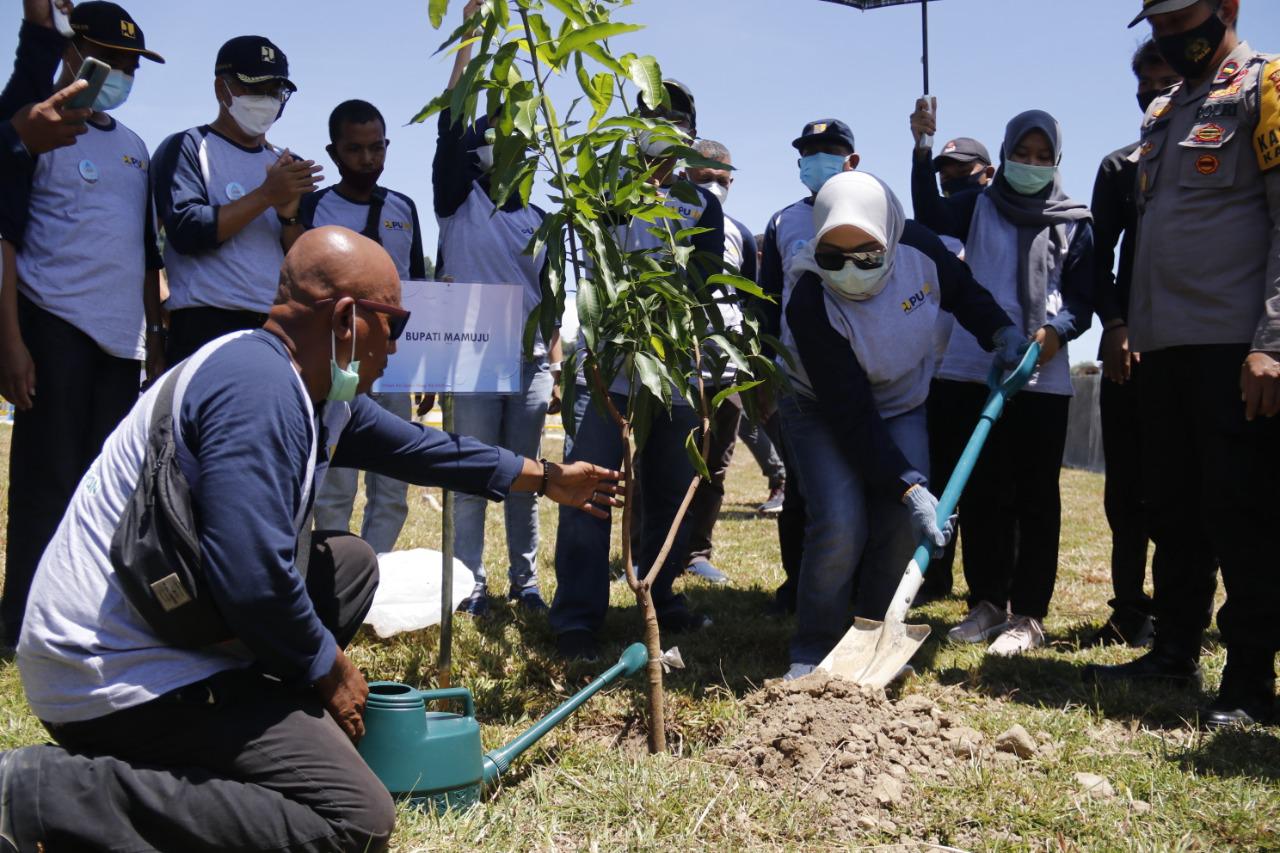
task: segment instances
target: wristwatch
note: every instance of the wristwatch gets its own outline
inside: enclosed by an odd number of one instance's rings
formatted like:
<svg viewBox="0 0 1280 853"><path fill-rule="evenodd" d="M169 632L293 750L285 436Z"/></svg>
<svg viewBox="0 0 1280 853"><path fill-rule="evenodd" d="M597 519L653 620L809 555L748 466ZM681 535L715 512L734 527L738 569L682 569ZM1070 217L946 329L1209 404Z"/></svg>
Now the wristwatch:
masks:
<svg viewBox="0 0 1280 853"><path fill-rule="evenodd" d="M299 218L297 214L291 217L285 217L277 213L277 220L284 226L293 226L299 224Z"/></svg>

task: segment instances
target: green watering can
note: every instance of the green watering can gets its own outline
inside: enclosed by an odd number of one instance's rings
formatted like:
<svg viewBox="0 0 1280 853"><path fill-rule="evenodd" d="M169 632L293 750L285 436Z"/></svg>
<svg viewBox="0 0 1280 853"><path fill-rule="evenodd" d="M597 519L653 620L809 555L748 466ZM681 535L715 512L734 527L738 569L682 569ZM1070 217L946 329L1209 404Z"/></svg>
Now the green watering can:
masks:
<svg viewBox="0 0 1280 853"><path fill-rule="evenodd" d="M366 732L357 750L392 795L440 812L465 809L478 802L483 789L495 781L519 756L601 689L640 670L649 661L645 645L636 642L624 651L618 662L510 743L484 754L472 695L465 687L421 691L403 683L384 681L370 683L365 715ZM462 703L463 714L428 710L429 706L447 702Z"/></svg>

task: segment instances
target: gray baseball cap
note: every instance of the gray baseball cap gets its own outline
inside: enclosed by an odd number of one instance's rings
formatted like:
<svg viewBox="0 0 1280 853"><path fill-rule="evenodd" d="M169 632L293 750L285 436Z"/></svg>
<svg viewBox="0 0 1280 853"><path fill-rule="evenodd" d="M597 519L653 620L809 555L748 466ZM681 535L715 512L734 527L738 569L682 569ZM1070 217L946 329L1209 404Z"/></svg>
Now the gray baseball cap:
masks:
<svg viewBox="0 0 1280 853"><path fill-rule="evenodd" d="M1195 4L1199 0L1143 0L1143 9L1129 25L1130 29L1151 16L1179 11Z"/></svg>

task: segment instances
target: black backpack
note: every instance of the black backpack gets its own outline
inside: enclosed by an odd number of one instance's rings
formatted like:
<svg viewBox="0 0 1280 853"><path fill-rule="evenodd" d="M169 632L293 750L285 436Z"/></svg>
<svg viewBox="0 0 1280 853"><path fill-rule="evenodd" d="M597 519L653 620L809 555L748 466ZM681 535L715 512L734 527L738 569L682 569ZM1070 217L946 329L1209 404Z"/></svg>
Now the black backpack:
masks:
<svg viewBox="0 0 1280 853"><path fill-rule="evenodd" d="M128 601L163 641L177 647L196 648L223 642L233 637L209 593L201 557L196 516L191 501L190 488L177 460L173 400L177 383L188 363L183 361L164 378L151 415L146 456L138 481L113 535L110 553L112 563Z"/></svg>

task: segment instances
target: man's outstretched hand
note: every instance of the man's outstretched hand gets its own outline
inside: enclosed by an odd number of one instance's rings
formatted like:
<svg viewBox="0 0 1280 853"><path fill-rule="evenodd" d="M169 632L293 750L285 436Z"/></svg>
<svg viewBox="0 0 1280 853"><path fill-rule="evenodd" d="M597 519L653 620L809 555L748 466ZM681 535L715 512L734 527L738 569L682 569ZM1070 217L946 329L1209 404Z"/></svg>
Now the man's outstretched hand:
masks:
<svg viewBox="0 0 1280 853"><path fill-rule="evenodd" d="M569 464L550 463L545 495L555 502L582 510L598 518L608 518L608 508L621 506L626 492L621 472L582 461ZM525 469L512 487L517 491L535 491L540 487L543 473L541 462L526 459Z"/></svg>
<svg viewBox="0 0 1280 853"><path fill-rule="evenodd" d="M85 122L92 112L88 109L70 109L65 107L66 100L88 87L88 81L78 80L56 92L47 100L20 108L11 119L11 123L23 144L33 156L73 144L79 135L88 131Z"/></svg>

